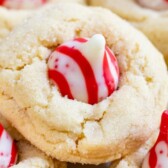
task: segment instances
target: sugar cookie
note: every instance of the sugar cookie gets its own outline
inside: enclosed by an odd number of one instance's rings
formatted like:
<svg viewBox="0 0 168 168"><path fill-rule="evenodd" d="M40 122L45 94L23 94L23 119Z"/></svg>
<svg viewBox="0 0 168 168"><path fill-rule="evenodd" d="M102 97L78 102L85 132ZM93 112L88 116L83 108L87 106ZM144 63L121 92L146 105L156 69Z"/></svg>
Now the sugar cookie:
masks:
<svg viewBox="0 0 168 168"><path fill-rule="evenodd" d="M11 122L24 137L48 155L63 161L98 164L118 159L132 153L142 145L159 125L159 119L162 111L166 108L168 97L168 79L166 66L162 56L147 39L144 35L111 12L105 9L88 7L76 4L60 3L55 5L49 6L39 12L16 29L4 40L0 44L0 110L5 117ZM48 72L48 61L50 56L57 47L77 38L91 38L96 34L101 34L105 39L106 44L117 59L120 74L119 83L115 91L107 97L93 105L76 99L70 99L60 93L60 89L49 79ZM94 60L95 55L88 56ZM73 44L71 47L76 48ZM95 59L94 63L99 60ZM76 76L76 80L80 79Z"/></svg>

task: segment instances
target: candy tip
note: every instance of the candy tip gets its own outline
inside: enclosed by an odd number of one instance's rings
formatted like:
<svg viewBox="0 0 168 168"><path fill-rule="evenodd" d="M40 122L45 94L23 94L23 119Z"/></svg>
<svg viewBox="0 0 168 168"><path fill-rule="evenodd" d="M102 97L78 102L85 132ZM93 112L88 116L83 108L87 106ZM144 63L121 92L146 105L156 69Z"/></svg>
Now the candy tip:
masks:
<svg viewBox="0 0 168 168"><path fill-rule="evenodd" d="M104 36L100 34L96 34L94 35L85 43L84 43L80 46L80 50L84 52L85 54L85 55L89 56L89 60L92 59L91 63L92 62L95 62L92 60L97 60L99 58L103 58L105 49L105 42L106 44Z"/></svg>
<svg viewBox="0 0 168 168"><path fill-rule="evenodd" d="M96 46L105 46L105 42L106 44L104 36L101 34L96 34L92 36L90 40L94 42L96 44L98 45Z"/></svg>

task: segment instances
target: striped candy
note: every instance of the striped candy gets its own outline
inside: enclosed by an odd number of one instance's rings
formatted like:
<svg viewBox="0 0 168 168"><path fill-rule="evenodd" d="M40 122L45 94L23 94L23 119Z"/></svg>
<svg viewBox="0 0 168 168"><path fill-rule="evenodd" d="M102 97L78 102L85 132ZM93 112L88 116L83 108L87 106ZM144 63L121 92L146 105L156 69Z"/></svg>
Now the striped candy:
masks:
<svg viewBox="0 0 168 168"><path fill-rule="evenodd" d="M10 136L4 129L2 125L0 123L0 168L7 168L15 164L17 159L17 153L16 146L15 146L14 142Z"/></svg>
<svg viewBox="0 0 168 168"><path fill-rule="evenodd" d="M109 96L117 89L119 78L119 70L117 61L113 53L105 44L105 40L103 36L98 34L90 38L78 38L74 40L64 43L55 49L55 50L50 56L48 62L48 76L57 86L62 95L62 96L66 96L70 99L74 99L91 104L97 103L105 98Z"/></svg>
<svg viewBox="0 0 168 168"><path fill-rule="evenodd" d="M145 7L157 10L163 10L168 9L168 0L137 0L139 3L140 4Z"/></svg>
<svg viewBox="0 0 168 168"><path fill-rule="evenodd" d="M0 5L10 9L33 9L38 7L42 5L47 1L45 0L0 0Z"/></svg>
<svg viewBox="0 0 168 168"><path fill-rule="evenodd" d="M160 130L160 132L157 140L155 144L150 151L146 157L143 163L143 164L142 168L168 168L168 110L162 114L162 116Z"/></svg>

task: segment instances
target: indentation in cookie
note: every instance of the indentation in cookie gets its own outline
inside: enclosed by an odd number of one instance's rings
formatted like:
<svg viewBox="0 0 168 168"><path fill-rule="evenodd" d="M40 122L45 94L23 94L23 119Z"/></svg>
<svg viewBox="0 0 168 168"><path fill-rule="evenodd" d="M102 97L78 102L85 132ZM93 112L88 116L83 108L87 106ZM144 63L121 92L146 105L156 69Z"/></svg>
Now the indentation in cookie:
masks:
<svg viewBox="0 0 168 168"><path fill-rule="evenodd" d="M0 123L0 168L7 168L15 164L17 159L17 152L15 144L13 140L3 127Z"/></svg>
<svg viewBox="0 0 168 168"><path fill-rule="evenodd" d="M168 8L168 0L137 0L140 5L147 8L157 10L167 10Z"/></svg>
<svg viewBox="0 0 168 168"><path fill-rule="evenodd" d="M3 6L10 9L33 9L43 5L45 2L46 4L46 0L0 0L0 6Z"/></svg>
<svg viewBox="0 0 168 168"><path fill-rule="evenodd" d="M90 38L78 38L74 40L65 43L56 48L54 52L50 56L48 61L48 65L49 69L48 74L49 77L58 88L62 95L62 96L66 96L71 99L74 99L91 104L97 103L110 95L117 89L119 77L119 71L118 64L113 52L105 45L105 40L103 36L98 34Z"/></svg>

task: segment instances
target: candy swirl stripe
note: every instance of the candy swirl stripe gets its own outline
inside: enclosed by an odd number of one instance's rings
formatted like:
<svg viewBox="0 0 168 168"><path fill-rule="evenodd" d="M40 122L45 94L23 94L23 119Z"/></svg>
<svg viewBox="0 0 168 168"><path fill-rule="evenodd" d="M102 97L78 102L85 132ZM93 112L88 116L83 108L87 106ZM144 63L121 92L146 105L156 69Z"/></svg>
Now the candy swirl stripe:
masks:
<svg viewBox="0 0 168 168"><path fill-rule="evenodd" d="M109 66L107 54L105 54L103 66L104 73L104 77L106 84L106 85L108 89L108 96L109 96L111 92L115 89L114 86L115 86L115 82L112 75L111 76L111 72ZM113 85L110 84L113 83Z"/></svg>
<svg viewBox="0 0 168 168"><path fill-rule="evenodd" d="M87 39L83 38L77 38L73 41L76 41L82 43L87 42Z"/></svg>
<svg viewBox="0 0 168 168"><path fill-rule="evenodd" d="M17 160L16 152L17 153L16 147L14 142L14 140L12 144L11 155L11 159L9 165L9 167L15 164Z"/></svg>
<svg viewBox="0 0 168 168"><path fill-rule="evenodd" d="M6 1L4 0L0 0L0 5L4 5L2 4Z"/></svg>
<svg viewBox="0 0 168 168"><path fill-rule="evenodd" d="M151 168L155 167L157 163L157 156L155 150L157 144L155 144L155 146L151 149L150 154L148 157L149 160L148 161L149 163L147 164L149 164Z"/></svg>
<svg viewBox="0 0 168 168"><path fill-rule="evenodd" d="M84 77L80 68L76 62L70 57L68 57L60 52L54 51L51 56L50 59L50 61L49 68L50 66L49 71L54 69L55 70L62 74L67 83L73 97L72 99L75 99L74 98L81 101L86 102L88 101L88 97L87 90ZM53 83L58 86L55 79L55 81L54 82L54 78L50 78ZM62 94L61 91L62 90L59 90L62 95L70 95L65 93L67 92L65 91L63 92L66 94ZM61 84L64 85L64 83ZM82 91L82 95L81 92L81 90ZM63 87L61 88L64 89ZM66 96L69 97L71 96ZM58 78L57 80L59 80ZM56 76L55 77L56 79ZM66 90L66 87L65 89ZM81 89L82 87L82 90Z"/></svg>
<svg viewBox="0 0 168 168"><path fill-rule="evenodd" d="M106 58L106 62L105 60L103 66L105 78L106 82L107 87L108 85L108 93L109 91L108 97L112 91L113 92L116 88L117 89L118 82L119 70L117 65L117 61L115 57L112 54L106 46L106 54L104 58ZM111 88L110 82L113 82L113 88Z"/></svg>
<svg viewBox="0 0 168 168"><path fill-rule="evenodd" d="M1 138L3 131L4 130L1 124L0 125L0 138Z"/></svg>
<svg viewBox="0 0 168 168"><path fill-rule="evenodd" d="M56 70L49 70L49 78L53 79L53 83L54 81L55 83L58 87L63 96L66 96L67 95L69 99L73 99L73 98L69 85L67 80L63 74Z"/></svg>
<svg viewBox="0 0 168 168"><path fill-rule="evenodd" d="M77 63L81 70L84 78L85 78L85 80L88 96L88 102L89 104L93 104L98 101L98 88L97 83L95 78L94 73L91 66L87 60L82 54L79 50L65 46L61 46L57 48L57 52L59 52L69 57L70 57ZM89 74L89 78L88 76Z"/></svg>
<svg viewBox="0 0 168 168"><path fill-rule="evenodd" d="M116 57L114 55L112 52L113 51L109 51L111 50L107 47L106 46L106 50L111 60L111 61L113 64L114 65L116 74L115 75L115 81L119 80L118 79L119 73L119 69ZM116 85L117 87L117 83L116 81Z"/></svg>

